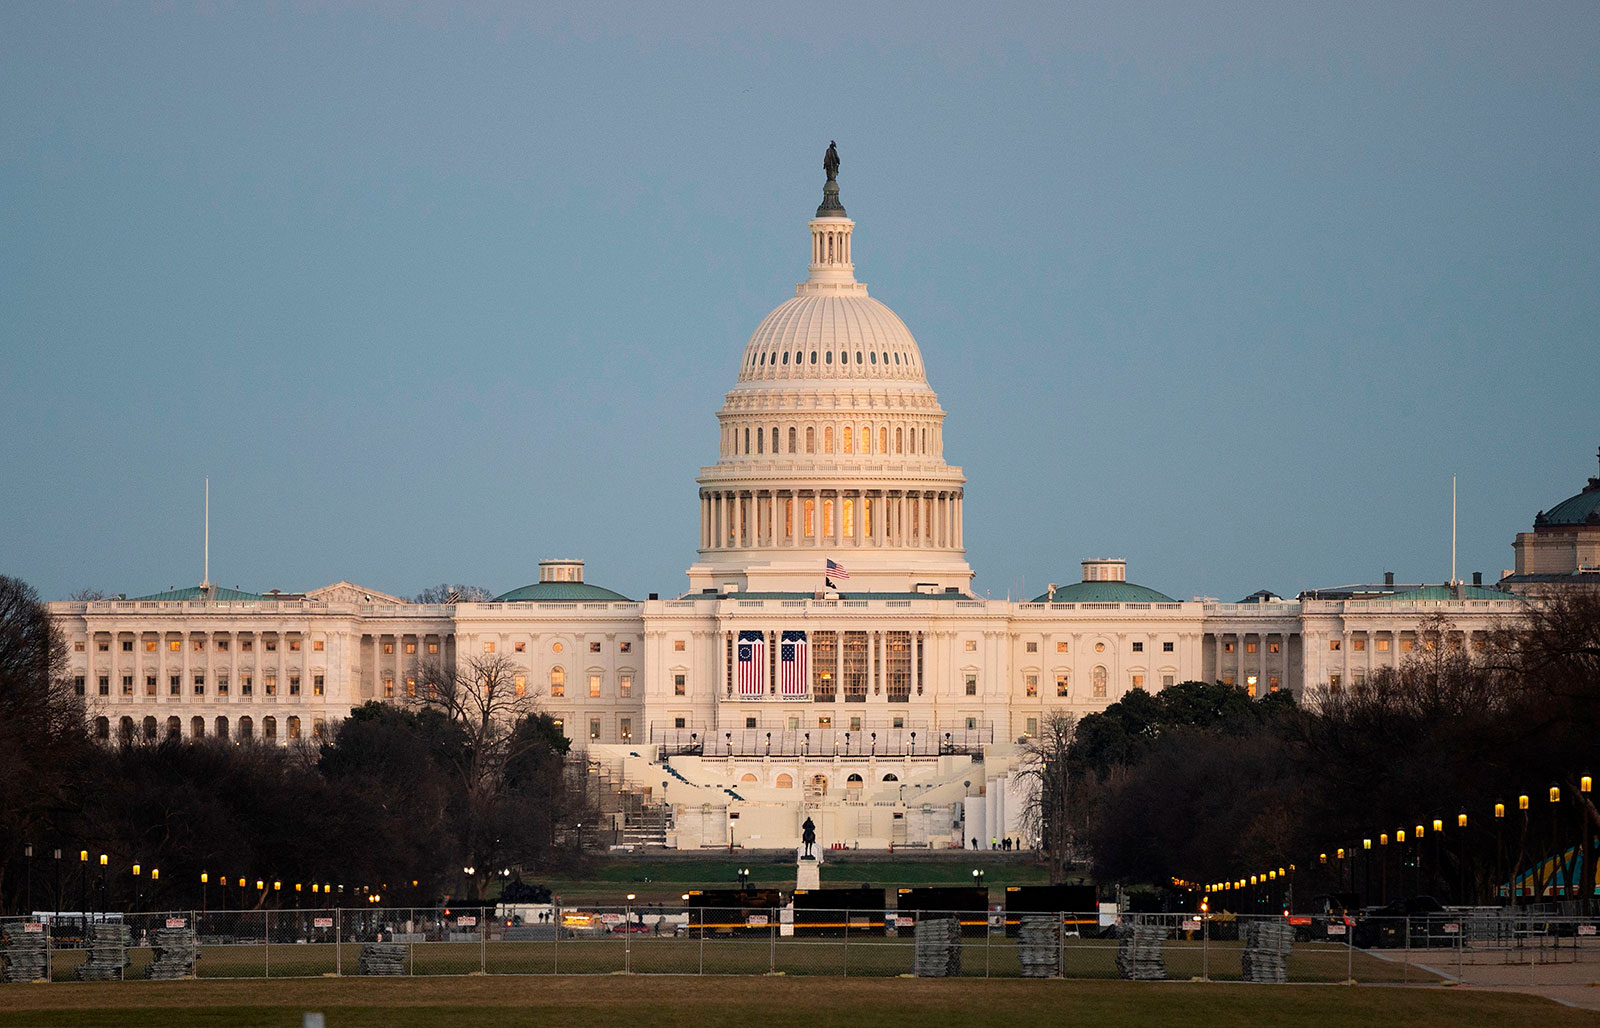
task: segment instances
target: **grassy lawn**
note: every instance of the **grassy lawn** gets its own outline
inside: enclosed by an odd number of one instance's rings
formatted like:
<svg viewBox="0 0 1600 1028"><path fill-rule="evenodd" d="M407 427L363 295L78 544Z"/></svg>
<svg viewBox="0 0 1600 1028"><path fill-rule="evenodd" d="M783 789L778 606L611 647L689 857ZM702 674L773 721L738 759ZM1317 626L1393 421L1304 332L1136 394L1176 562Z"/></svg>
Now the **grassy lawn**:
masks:
<svg viewBox="0 0 1600 1028"><path fill-rule="evenodd" d="M1173 983L878 979L702 978L616 976L602 980L562 976L545 978L317 979L299 981L122 983L3 987L0 1025L148 1026L178 1028L192 1026L299 1025L303 1011L323 1011L331 1028L434 1026L453 1022L487 1026L612 1026L625 1023L690 1028L745 1028L757 1017L765 1028L865 1025L912 1028L997 1024L1012 1028L1081 1023L1117 1028L1156 1024L1178 1028L1381 1026L1432 1028L1470 1024L1477 1028L1563 1028L1600 1025L1600 1014L1566 1008L1535 997L1454 989L1371 989L1334 986L1261 986Z"/></svg>

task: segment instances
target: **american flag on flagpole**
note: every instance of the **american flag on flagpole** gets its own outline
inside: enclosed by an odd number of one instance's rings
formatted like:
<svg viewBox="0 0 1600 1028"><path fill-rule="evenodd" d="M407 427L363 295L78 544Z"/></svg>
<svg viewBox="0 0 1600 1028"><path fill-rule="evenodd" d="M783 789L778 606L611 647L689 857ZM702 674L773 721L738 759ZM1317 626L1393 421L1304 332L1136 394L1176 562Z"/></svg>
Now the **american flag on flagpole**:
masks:
<svg viewBox="0 0 1600 1028"><path fill-rule="evenodd" d="M797 630L785 630L780 636L780 696L785 697L802 697L808 694L807 676L807 647L806 632Z"/></svg>
<svg viewBox="0 0 1600 1028"><path fill-rule="evenodd" d="M831 559L826 559L826 577L832 579L848 579L850 575L843 565L836 562Z"/></svg>
<svg viewBox="0 0 1600 1028"><path fill-rule="evenodd" d="M765 692L767 666L765 634L761 631L748 630L739 632L737 646L737 658L739 691L741 699L760 699Z"/></svg>

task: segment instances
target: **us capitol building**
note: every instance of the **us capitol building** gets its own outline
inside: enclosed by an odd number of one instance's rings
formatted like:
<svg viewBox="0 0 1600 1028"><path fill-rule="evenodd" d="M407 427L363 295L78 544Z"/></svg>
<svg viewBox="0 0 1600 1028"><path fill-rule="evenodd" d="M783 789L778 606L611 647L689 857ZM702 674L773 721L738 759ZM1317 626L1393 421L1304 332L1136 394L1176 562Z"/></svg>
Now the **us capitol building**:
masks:
<svg viewBox="0 0 1600 1028"><path fill-rule="evenodd" d="M1091 714L1135 689L1155 691L1185 680L1223 681L1257 693L1343 688L1434 644L1477 646L1499 621L1524 609L1523 593L1600 579L1600 479L1539 518L1514 544L1517 570L1495 586L1378 584L1312 592L1293 602L1262 593L1240 602L1180 601L1128 581L1122 559L1084 559L1081 578L1023 603L976 598L965 553L964 473L945 461L944 416L911 331L855 277L852 221L841 204L832 149L822 204L808 224L808 277L754 329L720 413L717 461L699 471L700 538L686 593L637 601L587 581L581 560L541 560L537 581L485 603L416 604L344 581L300 594L240 592L206 585L145 596L49 605L67 639L73 683L85 697L96 735L110 743L207 736L285 744L319 738L361 702L414 699L418 662L504 654L516 666L515 689L534 696L620 797L615 838L640 837L628 811L655 811L642 840L676 847L792 847L808 814L827 845L960 847L1025 836L1015 763L1050 711Z"/></svg>

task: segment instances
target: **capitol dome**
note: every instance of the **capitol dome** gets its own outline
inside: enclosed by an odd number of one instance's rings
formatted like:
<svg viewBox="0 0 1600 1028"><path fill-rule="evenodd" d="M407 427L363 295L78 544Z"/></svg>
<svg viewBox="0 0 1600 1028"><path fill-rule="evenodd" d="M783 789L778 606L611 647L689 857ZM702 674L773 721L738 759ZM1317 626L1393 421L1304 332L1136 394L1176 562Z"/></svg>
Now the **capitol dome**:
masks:
<svg viewBox="0 0 1600 1028"><path fill-rule="evenodd" d="M824 563L847 564L851 591L966 591L972 576L961 539L965 476L943 460L943 412L925 374L921 351L906 324L854 277L853 222L840 204L835 164L825 185L823 202L809 223L808 278L760 322L746 344L734 384L718 414L721 436L717 464L702 469L700 558L689 574L695 591L736 589L807 592L825 583Z"/></svg>

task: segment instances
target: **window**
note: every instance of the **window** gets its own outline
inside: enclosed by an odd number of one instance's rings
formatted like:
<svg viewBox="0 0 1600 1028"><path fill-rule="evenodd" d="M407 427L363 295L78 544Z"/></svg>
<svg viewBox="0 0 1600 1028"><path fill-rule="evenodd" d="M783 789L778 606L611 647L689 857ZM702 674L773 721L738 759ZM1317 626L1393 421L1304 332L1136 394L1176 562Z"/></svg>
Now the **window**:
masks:
<svg viewBox="0 0 1600 1028"><path fill-rule="evenodd" d="M1236 683L1235 675L1224 675L1222 680L1224 685L1230 687L1234 687Z"/></svg>
<svg viewBox="0 0 1600 1028"><path fill-rule="evenodd" d="M1142 641L1134 641L1132 644L1132 652L1137 653L1143 653L1144 645Z"/></svg>
<svg viewBox="0 0 1600 1028"><path fill-rule="evenodd" d="M1268 642L1268 652L1275 654L1281 651L1281 640L1272 640Z"/></svg>
<svg viewBox="0 0 1600 1028"><path fill-rule="evenodd" d="M269 671L264 673L264 693L268 696L275 696L277 692L277 680L275 671Z"/></svg>
<svg viewBox="0 0 1600 1028"><path fill-rule="evenodd" d="M964 727L968 730L976 730L977 726L977 717L965 717Z"/></svg>
<svg viewBox="0 0 1600 1028"><path fill-rule="evenodd" d="M591 641L589 644L589 652L594 653L598 653L602 652L602 644L597 641Z"/></svg>
<svg viewBox="0 0 1600 1028"><path fill-rule="evenodd" d="M133 686L133 675L123 675L121 681L121 694L125 696L132 696L134 691Z"/></svg>
<svg viewBox="0 0 1600 1028"><path fill-rule="evenodd" d="M145 683L145 694L148 698L157 696L157 678L153 675L147 675ZM219 690L225 693L227 680L225 674L219 678Z"/></svg>
<svg viewBox="0 0 1600 1028"><path fill-rule="evenodd" d="M1247 641L1245 645L1245 653L1256 653L1258 650L1258 642L1251 640L1253 641Z"/></svg>
<svg viewBox="0 0 1600 1028"><path fill-rule="evenodd" d="M405 680L406 697L413 699L417 696L416 677L408 675ZM429 700L435 698L436 691L434 685L430 683L428 688L429 696Z"/></svg>
<svg viewBox="0 0 1600 1028"><path fill-rule="evenodd" d="M325 652L325 640L318 639L313 641L313 652ZM413 646L413 652L414 650L414 644Z"/></svg>
<svg viewBox="0 0 1600 1028"><path fill-rule="evenodd" d="M977 677L976 673L966 673L964 677L965 695L974 696L977 694Z"/></svg>
<svg viewBox="0 0 1600 1028"><path fill-rule="evenodd" d="M1365 651L1366 647L1366 642L1365 638L1357 637L1352 640L1352 646L1353 650L1358 652Z"/></svg>
<svg viewBox="0 0 1600 1028"><path fill-rule="evenodd" d="M148 639L144 641L144 651L150 653L156 652L157 647L156 640L152 639ZM80 642L76 644L78 651L82 652L83 644Z"/></svg>
<svg viewBox="0 0 1600 1028"><path fill-rule="evenodd" d="M598 674L590 674L588 677L588 690L590 698L598 698L601 694L601 686L602 676Z"/></svg>
<svg viewBox="0 0 1600 1028"><path fill-rule="evenodd" d="M238 729L238 737L242 740L248 740L253 738L253 720L248 716L239 718Z"/></svg>
<svg viewBox="0 0 1600 1028"><path fill-rule="evenodd" d="M787 434L787 452L791 454L796 452L797 431L795 427L789 427ZM787 363L787 353L785 353L785 363Z"/></svg>
<svg viewBox="0 0 1600 1028"><path fill-rule="evenodd" d="M1381 638L1376 640L1376 650L1380 652L1388 652L1390 649L1390 640Z"/></svg>
<svg viewBox="0 0 1600 1028"><path fill-rule="evenodd" d="M198 696L205 696L205 676L201 673L197 673L193 675L193 695Z"/></svg>
<svg viewBox="0 0 1600 1028"><path fill-rule="evenodd" d="M191 652L203 652L205 647L205 640L202 638L195 638L191 640Z"/></svg>
<svg viewBox="0 0 1600 1028"><path fill-rule="evenodd" d="M977 647L976 641L970 639L964 641L964 648L965 652L975 652Z"/></svg>
<svg viewBox="0 0 1600 1028"><path fill-rule="evenodd" d="M313 737L318 740L324 740L327 735L326 721L321 718L316 718L313 723Z"/></svg>
<svg viewBox="0 0 1600 1028"><path fill-rule="evenodd" d="M325 695L325 676L322 674L317 674L313 676L313 696L321 697Z"/></svg>
<svg viewBox="0 0 1600 1028"><path fill-rule="evenodd" d="M526 697L526 676L521 674L513 676L513 689L515 698L520 699Z"/></svg>
<svg viewBox="0 0 1600 1028"><path fill-rule="evenodd" d="M277 643L275 639L264 640L264 648L266 652L277 652ZM389 650L392 652L392 643Z"/></svg>
<svg viewBox="0 0 1600 1028"><path fill-rule="evenodd" d="M289 690L289 695L294 696L300 695L301 689L301 676L297 673L291 673L288 680Z"/></svg>
<svg viewBox="0 0 1600 1028"><path fill-rule="evenodd" d="M1235 643L1232 641L1225 641L1223 644L1223 652L1227 653L1231 653L1235 652Z"/></svg>
<svg viewBox="0 0 1600 1028"><path fill-rule="evenodd" d="M405 643L404 648L404 652L407 654L414 654L416 651L416 643L413 641Z"/></svg>
<svg viewBox="0 0 1600 1028"><path fill-rule="evenodd" d="M793 779L791 775L787 773L780 773L775 780L775 787L782 789L788 789L793 787Z"/></svg>
<svg viewBox="0 0 1600 1028"><path fill-rule="evenodd" d="M386 642L382 644L382 652L385 654L394 654L394 644L391 642Z"/></svg>
<svg viewBox="0 0 1600 1028"><path fill-rule="evenodd" d="M228 675L224 672L217 674L216 692L218 696L224 696L228 695L229 689ZM151 691L153 692L154 679L150 680Z"/></svg>
<svg viewBox="0 0 1600 1028"><path fill-rule="evenodd" d="M287 720L287 733L289 740L293 741L299 739L301 735L301 725L299 716L290 716Z"/></svg>
<svg viewBox="0 0 1600 1028"><path fill-rule="evenodd" d="M225 638L219 638L215 640L214 645L215 649L219 652L227 652L229 649L229 640Z"/></svg>
<svg viewBox="0 0 1600 1028"><path fill-rule="evenodd" d="M109 641L97 641L97 652L109 652L110 646Z"/></svg>
<svg viewBox="0 0 1600 1028"><path fill-rule="evenodd" d="M1038 653L1038 643L1035 641L1030 641L1025 644L1025 651L1029 653Z"/></svg>
<svg viewBox="0 0 1600 1028"><path fill-rule="evenodd" d="M1038 691L1038 675L1034 673L1029 673L1024 677L1025 685L1025 695L1030 698L1037 697Z"/></svg>
<svg viewBox="0 0 1600 1028"><path fill-rule="evenodd" d="M482 652L486 654L493 654L496 650L496 643L493 641L484 641L482 644Z"/></svg>
<svg viewBox="0 0 1600 1028"><path fill-rule="evenodd" d="M685 652L685 640L679 639L675 639L673 642L673 648L674 652Z"/></svg>
<svg viewBox="0 0 1600 1028"><path fill-rule="evenodd" d="M631 653L631 641L627 640L623 640L619 642L619 653Z"/></svg>
<svg viewBox="0 0 1600 1028"><path fill-rule="evenodd" d="M302 643L300 639L291 639L288 644L290 652L300 652ZM407 652L413 652L409 648Z"/></svg>
<svg viewBox="0 0 1600 1028"><path fill-rule="evenodd" d="M427 645L427 652L431 655L437 655L439 651L439 644L436 642L429 642Z"/></svg>
<svg viewBox="0 0 1600 1028"><path fill-rule="evenodd" d="M1403 638L1401 640L1401 650L1408 652L1414 650L1415 644L1415 640L1411 638Z"/></svg>
<svg viewBox="0 0 1600 1028"><path fill-rule="evenodd" d="M1069 651L1067 641L1057 641L1056 646L1056 653L1068 653Z"/></svg>
<svg viewBox="0 0 1600 1028"><path fill-rule="evenodd" d="M1338 639L1331 639L1329 642L1329 652L1336 652L1342 650L1342 640Z"/></svg>
<svg viewBox="0 0 1600 1028"><path fill-rule="evenodd" d="M133 652L133 640L121 640L121 650L124 652Z"/></svg>
<svg viewBox="0 0 1600 1028"><path fill-rule="evenodd" d="M247 639L243 639L241 642L241 652L253 652L253 640Z"/></svg>
<svg viewBox="0 0 1600 1028"><path fill-rule="evenodd" d="M620 674L619 678L618 693L620 698L630 698L633 679L632 674Z"/></svg>
<svg viewBox="0 0 1600 1028"><path fill-rule="evenodd" d="M682 673L677 673L673 675L673 691L675 696L682 696L686 694L686 675Z"/></svg>
<svg viewBox="0 0 1600 1028"><path fill-rule="evenodd" d="M1169 653L1174 652L1174 643L1170 641L1162 642L1162 652Z"/></svg>
<svg viewBox="0 0 1600 1028"><path fill-rule="evenodd" d="M550 697L563 697L565 686L565 673L563 668L559 666L550 668L549 677Z"/></svg>
<svg viewBox="0 0 1600 1028"><path fill-rule="evenodd" d="M1096 653L1100 653L1104 652L1106 647L1104 642L1096 642L1094 645L1094 650Z"/></svg>
<svg viewBox="0 0 1600 1028"><path fill-rule="evenodd" d="M76 695L81 697L85 695L85 676L80 675L74 677L74 691Z"/></svg>
<svg viewBox="0 0 1600 1028"><path fill-rule="evenodd" d="M1131 688L1143 690L1145 682L1145 675L1141 673L1136 673L1131 675Z"/></svg>
<svg viewBox="0 0 1600 1028"><path fill-rule="evenodd" d="M1336 673L1329 676L1329 686L1331 691L1336 692L1340 691L1342 687L1342 682L1341 675Z"/></svg>
<svg viewBox="0 0 1600 1028"><path fill-rule="evenodd" d="M1258 680L1256 675L1248 675L1246 678L1246 694L1252 698L1257 696L1257 688Z"/></svg>
<svg viewBox="0 0 1600 1028"><path fill-rule="evenodd" d="M818 729L825 729L831 727L832 723L831 716L824 715L818 717Z"/></svg>
<svg viewBox="0 0 1600 1028"><path fill-rule="evenodd" d="M632 735L631 718L621 718L619 721L619 734L622 742L632 742Z"/></svg>
<svg viewBox="0 0 1600 1028"><path fill-rule="evenodd" d="M277 725L276 718L270 716L263 719L263 736L266 741L271 742L275 742L277 737Z"/></svg>
<svg viewBox="0 0 1600 1028"><path fill-rule="evenodd" d="M1269 687L1269 691L1275 693L1279 691L1281 687L1281 679L1277 676L1269 676L1268 681Z"/></svg>
<svg viewBox="0 0 1600 1028"><path fill-rule="evenodd" d="M169 642L169 652L179 652L181 649L181 640L175 639L171 639Z"/></svg>
<svg viewBox="0 0 1600 1028"><path fill-rule="evenodd" d="M1057 697L1068 697L1070 693L1068 674L1063 673L1055 675L1056 691Z"/></svg>
<svg viewBox="0 0 1600 1028"><path fill-rule="evenodd" d="M203 717L192 717L190 731L191 738L199 739L205 737L205 723Z"/></svg>
<svg viewBox="0 0 1600 1028"><path fill-rule="evenodd" d="M394 679L392 675L385 675L382 682L383 694L385 698L394 698Z"/></svg>
<svg viewBox="0 0 1600 1028"><path fill-rule="evenodd" d="M1162 677L1162 688L1164 689L1171 688L1174 684L1174 675L1168 674L1164 674Z"/></svg>
<svg viewBox="0 0 1600 1028"><path fill-rule="evenodd" d="M526 643L522 641L514 642L513 650L517 653L524 653L526 650Z"/></svg>
<svg viewBox="0 0 1600 1028"><path fill-rule="evenodd" d="M1093 697L1098 698L1105 698L1107 694L1107 669L1103 666L1098 665L1093 668L1092 678Z"/></svg>
<svg viewBox="0 0 1600 1028"><path fill-rule="evenodd" d="M1028 717L1025 721L1024 735L1031 737L1038 735L1038 721L1037 717Z"/></svg>
<svg viewBox="0 0 1600 1028"><path fill-rule="evenodd" d="M850 718L849 727L850 731L855 732L860 732L862 725L862 718L859 716L854 716ZM748 727L754 727L753 724Z"/></svg>
<svg viewBox="0 0 1600 1028"><path fill-rule="evenodd" d="M591 719L589 725L589 737L591 741L597 741L600 737L600 727L601 723L599 719Z"/></svg>
<svg viewBox="0 0 1600 1028"><path fill-rule="evenodd" d="M176 697L181 696L181 675L174 674L169 677L169 696Z"/></svg>
<svg viewBox="0 0 1600 1028"><path fill-rule="evenodd" d="M74 640L74 652L85 652L86 647L84 640Z"/></svg>

